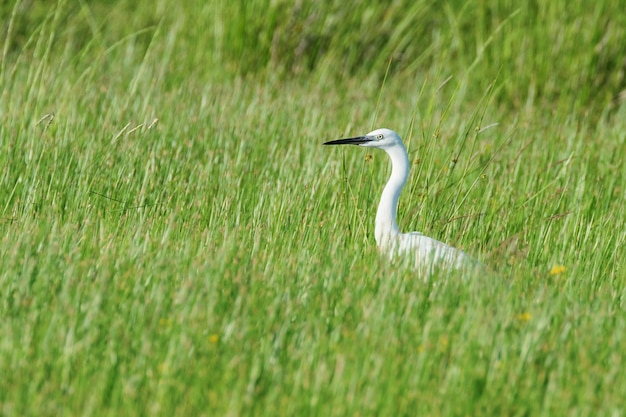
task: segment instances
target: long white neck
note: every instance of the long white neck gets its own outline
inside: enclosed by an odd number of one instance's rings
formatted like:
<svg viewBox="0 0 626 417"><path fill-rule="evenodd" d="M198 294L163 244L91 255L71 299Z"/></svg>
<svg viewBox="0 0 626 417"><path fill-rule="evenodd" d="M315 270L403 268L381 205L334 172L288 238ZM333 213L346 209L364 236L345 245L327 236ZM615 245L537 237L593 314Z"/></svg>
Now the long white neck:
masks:
<svg viewBox="0 0 626 417"><path fill-rule="evenodd" d="M409 171L409 162L407 153L403 144L398 144L384 149L391 159L392 167L391 175L383 191L377 211L375 223L375 236L377 244L380 248L385 248L391 239L392 239L400 233L396 220L397 208L400 195L403 187L408 179Z"/></svg>

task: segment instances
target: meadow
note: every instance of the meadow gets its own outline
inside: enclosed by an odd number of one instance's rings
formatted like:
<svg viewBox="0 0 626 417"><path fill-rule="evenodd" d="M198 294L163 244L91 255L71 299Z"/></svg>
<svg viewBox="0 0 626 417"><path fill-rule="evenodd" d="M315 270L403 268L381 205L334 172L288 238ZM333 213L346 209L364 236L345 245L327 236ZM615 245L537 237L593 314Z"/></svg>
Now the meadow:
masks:
<svg viewBox="0 0 626 417"><path fill-rule="evenodd" d="M281 416L626 416L626 18L624 1L522 3L490 0L475 1L313 2L256 0L246 2L141 0L31 2L15 0L0 5L0 410L1 416ZM489 272L470 276L462 270L419 279L412 270L378 255L373 233L376 205L390 168L383 152L321 146L327 140L364 134L377 127L393 128L404 138L413 166L399 206L399 225L405 231L416 230L460 248L488 265Z"/></svg>

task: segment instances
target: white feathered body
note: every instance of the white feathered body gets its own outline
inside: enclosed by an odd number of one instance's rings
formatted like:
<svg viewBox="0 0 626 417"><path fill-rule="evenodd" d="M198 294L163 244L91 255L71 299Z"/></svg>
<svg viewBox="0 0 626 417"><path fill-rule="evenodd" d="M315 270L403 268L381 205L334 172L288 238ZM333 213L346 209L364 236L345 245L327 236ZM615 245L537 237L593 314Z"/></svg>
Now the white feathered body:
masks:
<svg viewBox="0 0 626 417"><path fill-rule="evenodd" d="M392 258L401 257L410 261L415 266L429 272L437 268L454 269L475 266L481 264L464 252L418 232L406 233L401 233L396 222L396 217L399 198L402 190L408 179L410 165L407 152L401 139L396 133L388 129L377 129L363 136L326 142L327 145L338 145L349 144L385 150L391 161L392 169L390 177L382 192L376 215L375 226L375 238L380 251L387 254Z"/></svg>
<svg viewBox="0 0 626 417"><path fill-rule="evenodd" d="M392 173L382 193L376 216L375 233L377 244L381 252L387 253L392 259L399 256L406 258L413 258L415 266L430 268L434 267L452 269L461 268L475 262L471 257L461 250L452 247L418 232L401 233L396 222L396 216L398 203L401 192L408 179L410 165L407 152L400 138L390 146L382 147L390 157L392 164Z"/></svg>

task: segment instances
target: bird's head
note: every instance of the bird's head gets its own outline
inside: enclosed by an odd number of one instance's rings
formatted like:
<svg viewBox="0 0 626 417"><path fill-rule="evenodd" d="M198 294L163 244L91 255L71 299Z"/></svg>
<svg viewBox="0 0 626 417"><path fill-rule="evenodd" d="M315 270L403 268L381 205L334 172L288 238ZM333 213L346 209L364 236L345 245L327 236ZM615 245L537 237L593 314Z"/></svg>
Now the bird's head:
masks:
<svg viewBox="0 0 626 417"><path fill-rule="evenodd" d="M402 141L397 133L389 129L381 128L373 131L365 135L356 137L341 139L325 142L324 145L343 145L347 144L356 145L364 147L378 148L387 149L395 146L402 145Z"/></svg>

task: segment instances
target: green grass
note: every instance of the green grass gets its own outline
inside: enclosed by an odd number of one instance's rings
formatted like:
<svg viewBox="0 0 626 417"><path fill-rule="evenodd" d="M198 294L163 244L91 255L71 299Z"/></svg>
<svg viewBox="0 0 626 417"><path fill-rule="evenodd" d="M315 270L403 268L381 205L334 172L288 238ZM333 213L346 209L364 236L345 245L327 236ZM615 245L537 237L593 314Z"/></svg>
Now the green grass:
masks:
<svg viewBox="0 0 626 417"><path fill-rule="evenodd" d="M321 6L263 1L237 2L66 2L54 4L15 2L0 6L0 375L0 416L82 415L307 415L334 416L383 415L618 416L626 414L626 206L626 109L625 102L626 16L622 2L552 2L528 7L514 2L436 3L402 1L386 4L328 2ZM461 248L486 263L492 272L466 280L462 272L423 281L412 271L378 256L373 235L374 212L389 169L385 154L354 148L328 149L322 142L384 126L396 130L404 137L414 167L400 204L399 221L402 230L417 230Z"/></svg>

